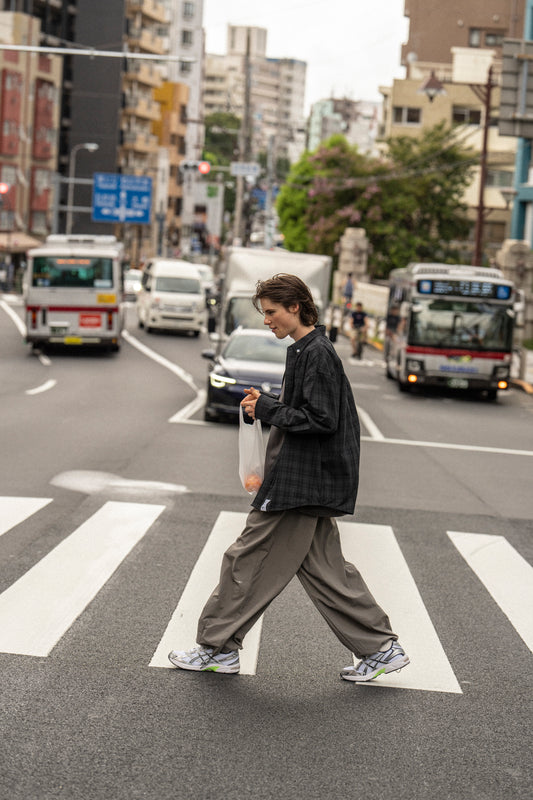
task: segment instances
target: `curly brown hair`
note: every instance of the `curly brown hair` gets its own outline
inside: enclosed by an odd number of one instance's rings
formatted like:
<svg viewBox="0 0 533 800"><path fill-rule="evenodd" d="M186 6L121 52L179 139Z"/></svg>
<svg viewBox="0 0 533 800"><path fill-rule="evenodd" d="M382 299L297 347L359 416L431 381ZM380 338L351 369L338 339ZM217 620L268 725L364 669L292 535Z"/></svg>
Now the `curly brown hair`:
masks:
<svg viewBox="0 0 533 800"><path fill-rule="evenodd" d="M318 311L309 288L300 278L291 274L280 273L267 280L257 282L255 295L252 299L254 307L261 313L260 299L267 298L273 302L281 304L286 309L298 303L300 319L303 325L308 326L316 325L318 321Z"/></svg>

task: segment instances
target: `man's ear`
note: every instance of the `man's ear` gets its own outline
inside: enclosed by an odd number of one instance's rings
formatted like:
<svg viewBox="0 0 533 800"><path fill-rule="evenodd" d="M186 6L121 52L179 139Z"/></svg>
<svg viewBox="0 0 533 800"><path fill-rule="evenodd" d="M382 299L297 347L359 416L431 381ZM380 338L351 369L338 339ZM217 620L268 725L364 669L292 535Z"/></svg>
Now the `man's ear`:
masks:
<svg viewBox="0 0 533 800"><path fill-rule="evenodd" d="M288 309L291 313L299 313L300 309L300 304L298 303L293 303L295 304L291 304Z"/></svg>

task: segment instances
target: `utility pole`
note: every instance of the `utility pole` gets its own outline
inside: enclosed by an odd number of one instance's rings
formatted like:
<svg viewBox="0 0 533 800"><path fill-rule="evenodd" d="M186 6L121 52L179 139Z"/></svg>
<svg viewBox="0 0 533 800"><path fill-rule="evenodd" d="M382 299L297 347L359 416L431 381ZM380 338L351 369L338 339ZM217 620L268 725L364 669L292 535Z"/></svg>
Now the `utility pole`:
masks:
<svg viewBox="0 0 533 800"><path fill-rule="evenodd" d="M243 117L239 140L239 161L249 161L251 156L251 86L250 39L250 29L248 26L246 40L246 52L244 62L244 72L245 76ZM243 243L243 218L245 177L241 176L237 176L236 181L236 197L233 235L235 240Z"/></svg>
<svg viewBox="0 0 533 800"><path fill-rule="evenodd" d="M482 264L482 243L485 211L484 202L484 195L487 173L487 152L488 132L490 120L492 87L493 87L492 79L493 69L492 64L489 69L487 82L484 87L472 87L477 95L483 100L484 106L484 119L482 149L480 161L479 195L475 231L475 245L472 265L479 266Z"/></svg>
<svg viewBox="0 0 533 800"><path fill-rule="evenodd" d="M269 138L267 156L267 191L265 205L265 218L264 241L264 245L266 249L271 249L273 245L274 222L272 212L272 200L274 177L274 148L275 138L272 134Z"/></svg>

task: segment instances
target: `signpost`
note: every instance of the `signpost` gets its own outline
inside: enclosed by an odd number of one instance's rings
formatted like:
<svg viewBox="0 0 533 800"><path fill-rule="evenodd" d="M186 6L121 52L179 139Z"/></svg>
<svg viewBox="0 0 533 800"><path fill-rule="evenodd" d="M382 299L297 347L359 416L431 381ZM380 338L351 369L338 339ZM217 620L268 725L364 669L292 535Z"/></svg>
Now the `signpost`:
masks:
<svg viewBox="0 0 533 800"><path fill-rule="evenodd" d="M257 177L261 171L261 166L259 163L249 162L232 162L230 166L230 174L234 176L239 176L243 177L248 176Z"/></svg>
<svg viewBox="0 0 533 800"><path fill-rule="evenodd" d="M150 224L152 200L152 179L148 177L123 174L95 173L93 185L92 214L92 220L96 222Z"/></svg>

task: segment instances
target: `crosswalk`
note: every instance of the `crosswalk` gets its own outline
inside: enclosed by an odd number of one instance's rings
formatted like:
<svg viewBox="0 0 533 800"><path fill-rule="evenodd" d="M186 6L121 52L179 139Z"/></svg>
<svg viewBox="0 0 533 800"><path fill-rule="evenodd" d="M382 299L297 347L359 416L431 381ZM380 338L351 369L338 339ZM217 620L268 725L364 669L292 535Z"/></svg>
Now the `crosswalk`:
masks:
<svg viewBox="0 0 533 800"><path fill-rule="evenodd" d="M47 657L164 511L165 506L151 503L107 501L0 595L0 653L39 657ZM460 694L461 687L393 530L391 526L339 521L344 556L357 565L377 600L384 608L394 612L394 627L411 659L409 670L381 677L374 685ZM530 650L533 651L533 569L502 535L448 531L449 540ZM221 511L191 572L185 588L170 619L159 620L160 628L153 639L158 642L148 667L171 668L167 658L169 650L182 643L185 647L195 642L197 620L208 593L217 582L223 552L242 530L247 514ZM52 498L20 497L0 497L0 535L7 533L31 517L38 520L38 513L52 502ZM261 668L262 618L247 635L241 657L241 675L254 676Z"/></svg>

